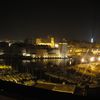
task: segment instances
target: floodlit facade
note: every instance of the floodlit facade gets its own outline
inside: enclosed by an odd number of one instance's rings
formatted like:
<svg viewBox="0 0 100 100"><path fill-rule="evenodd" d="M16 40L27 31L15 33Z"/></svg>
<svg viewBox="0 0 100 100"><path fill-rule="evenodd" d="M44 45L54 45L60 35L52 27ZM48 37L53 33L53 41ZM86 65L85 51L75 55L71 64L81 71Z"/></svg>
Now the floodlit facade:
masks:
<svg viewBox="0 0 100 100"><path fill-rule="evenodd" d="M36 41L36 45L47 45L51 47L52 48L56 47L55 46L54 36L53 38L52 36L50 42L46 41L47 42L43 42L41 38L37 38Z"/></svg>
<svg viewBox="0 0 100 100"><path fill-rule="evenodd" d="M46 42L42 42L42 39L41 38L37 38L36 41L36 45L47 45L51 47L52 49L53 50L47 51L48 53L48 57L58 57L63 58L67 57L67 50L68 44L65 42L55 43L55 41L54 37L51 37L50 40L50 42L44 41Z"/></svg>

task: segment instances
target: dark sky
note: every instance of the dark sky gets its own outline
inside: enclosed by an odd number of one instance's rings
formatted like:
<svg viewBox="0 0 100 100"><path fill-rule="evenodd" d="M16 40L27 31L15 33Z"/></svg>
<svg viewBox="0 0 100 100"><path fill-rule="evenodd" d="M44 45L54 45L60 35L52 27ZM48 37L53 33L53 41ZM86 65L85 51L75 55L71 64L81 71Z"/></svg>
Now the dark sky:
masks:
<svg viewBox="0 0 100 100"><path fill-rule="evenodd" d="M23 39L29 37L29 38L40 37L45 37L48 35L52 35L58 38L62 38L64 37L76 40L84 40L89 41L92 32L95 39L95 41L99 41L100 33L100 12L99 3L94 2L90 2L87 0L86 1L82 0L76 2L76 0L73 1L69 0L69 2L63 2L55 0L55 2L44 2L40 0L36 0L36 2L34 2L34 0L30 2L29 1L19 2L15 2L15 0L12 2L1 2L0 5L0 39Z"/></svg>

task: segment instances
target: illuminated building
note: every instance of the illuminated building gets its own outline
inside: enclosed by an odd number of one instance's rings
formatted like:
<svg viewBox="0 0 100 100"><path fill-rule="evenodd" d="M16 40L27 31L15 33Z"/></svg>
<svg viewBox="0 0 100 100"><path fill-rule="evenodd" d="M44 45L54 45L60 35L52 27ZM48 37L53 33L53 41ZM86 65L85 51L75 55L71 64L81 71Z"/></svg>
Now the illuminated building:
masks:
<svg viewBox="0 0 100 100"><path fill-rule="evenodd" d="M60 52L61 51L57 48L54 48L49 51L48 52L48 57L51 58L61 57Z"/></svg>
<svg viewBox="0 0 100 100"><path fill-rule="evenodd" d="M56 47L55 46L54 37L51 37L51 38L50 42L46 42L48 41L44 42L40 39L42 38L37 38L36 40L36 44L39 45L47 45L51 47L52 48Z"/></svg>
<svg viewBox="0 0 100 100"><path fill-rule="evenodd" d="M54 48L55 44L54 39L55 38L51 37L51 47Z"/></svg>
<svg viewBox="0 0 100 100"><path fill-rule="evenodd" d="M40 44L41 42L41 38L37 38L36 40L36 44Z"/></svg>
<svg viewBox="0 0 100 100"><path fill-rule="evenodd" d="M62 58L68 57L67 56L67 50L68 44L66 43L59 43L60 53Z"/></svg>

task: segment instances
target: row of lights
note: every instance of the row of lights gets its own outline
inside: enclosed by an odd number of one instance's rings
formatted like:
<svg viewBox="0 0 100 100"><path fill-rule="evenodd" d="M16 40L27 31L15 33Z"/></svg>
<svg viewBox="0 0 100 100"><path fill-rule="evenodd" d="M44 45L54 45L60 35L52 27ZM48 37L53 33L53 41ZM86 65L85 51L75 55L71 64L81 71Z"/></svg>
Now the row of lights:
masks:
<svg viewBox="0 0 100 100"><path fill-rule="evenodd" d="M90 57L89 60L90 62L99 61L100 61L100 57L96 58L97 57ZM85 63L86 61L85 57L84 59L83 57L81 60L81 63Z"/></svg>
<svg viewBox="0 0 100 100"><path fill-rule="evenodd" d="M30 57L30 56L34 58L35 58L35 54L25 53L21 54L26 57Z"/></svg>

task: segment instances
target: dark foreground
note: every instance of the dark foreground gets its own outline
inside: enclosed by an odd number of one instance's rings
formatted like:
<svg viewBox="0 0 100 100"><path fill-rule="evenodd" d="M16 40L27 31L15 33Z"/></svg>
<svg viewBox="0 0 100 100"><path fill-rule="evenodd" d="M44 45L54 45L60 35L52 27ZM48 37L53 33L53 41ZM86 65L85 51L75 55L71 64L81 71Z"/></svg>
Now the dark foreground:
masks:
<svg viewBox="0 0 100 100"><path fill-rule="evenodd" d="M54 100L52 99L58 100L56 99L60 100L59 99L61 100L66 99L73 99L71 98L76 99L91 99L95 98L93 99L99 98L100 94L100 88L88 89L87 92L87 96L81 96L72 94L66 93L55 92L50 90L42 89L34 87L25 86L16 84L15 83L0 81L0 100L49 100L47 99Z"/></svg>

